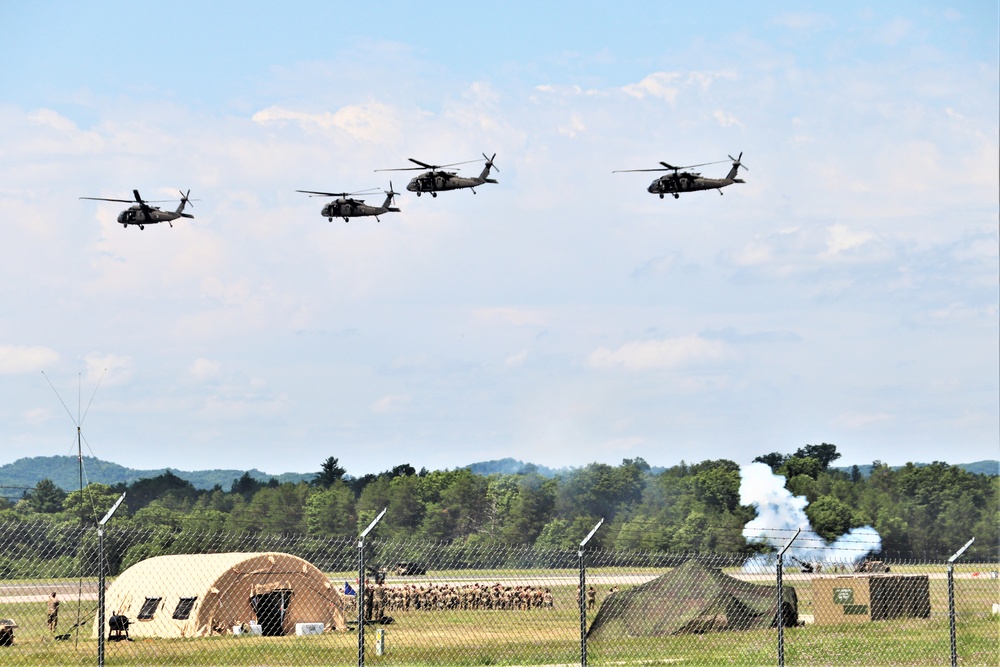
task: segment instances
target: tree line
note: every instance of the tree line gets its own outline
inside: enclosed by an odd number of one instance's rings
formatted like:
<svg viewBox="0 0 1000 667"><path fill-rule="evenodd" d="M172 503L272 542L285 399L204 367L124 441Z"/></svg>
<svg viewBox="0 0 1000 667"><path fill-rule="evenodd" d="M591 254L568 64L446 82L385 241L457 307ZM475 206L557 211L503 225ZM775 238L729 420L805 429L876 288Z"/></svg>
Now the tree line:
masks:
<svg viewBox="0 0 1000 667"><path fill-rule="evenodd" d="M170 532L304 535L319 538L353 538L384 508L389 509L377 532L380 538L480 545L497 544L573 551L600 518L606 522L590 545L611 550L747 553L767 549L744 539L741 529L756 516L755 507L740 505L740 467L726 459L681 464L655 472L642 458L625 459L617 466L595 463L545 478L529 465L517 474L478 475L466 469L430 471L403 464L381 473L351 477L335 457L328 457L310 482L257 481L247 471L227 488L201 490L170 472L115 487L96 483L69 493L45 478L15 502L0 499L0 523L94 524L124 491L127 499L114 520L119 525ZM856 465L849 473L830 466L840 455L833 444L807 445L791 454L772 453L756 457L785 479L785 488L808 501L806 512L815 531L830 541L854 528L870 525L883 537L883 556L895 558L945 558L973 536L977 537L969 557L997 561L1000 538L1000 477L977 474L940 462L924 466L909 464L896 470L876 460L869 475L863 476ZM154 543L148 555L157 555Z"/></svg>

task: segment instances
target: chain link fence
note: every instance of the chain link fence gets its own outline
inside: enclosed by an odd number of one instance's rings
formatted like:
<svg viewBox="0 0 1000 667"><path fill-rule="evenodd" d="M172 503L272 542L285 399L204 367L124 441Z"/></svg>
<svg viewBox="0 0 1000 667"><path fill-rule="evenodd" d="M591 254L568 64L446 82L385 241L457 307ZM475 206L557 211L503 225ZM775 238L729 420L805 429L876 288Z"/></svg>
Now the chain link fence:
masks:
<svg viewBox="0 0 1000 667"><path fill-rule="evenodd" d="M379 541L376 530L364 540L252 534L197 534L159 529L115 529L113 521L100 540L96 528L45 524L0 524L0 663L6 665L621 665L625 664L764 665L996 665L1000 660L1000 583L997 563L946 562L858 560L856 553L829 549L821 559L804 562L787 555L682 554L596 550L552 551L496 545L439 544ZM105 582L103 625L99 613L102 578Z"/></svg>

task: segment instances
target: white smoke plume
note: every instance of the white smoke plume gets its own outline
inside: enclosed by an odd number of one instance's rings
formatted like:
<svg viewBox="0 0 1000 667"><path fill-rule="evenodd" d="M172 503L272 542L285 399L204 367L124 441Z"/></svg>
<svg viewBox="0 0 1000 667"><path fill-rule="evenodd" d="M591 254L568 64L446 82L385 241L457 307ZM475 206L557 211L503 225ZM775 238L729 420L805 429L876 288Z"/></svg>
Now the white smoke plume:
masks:
<svg viewBox="0 0 1000 667"><path fill-rule="evenodd" d="M870 554L881 551L881 539L878 533L870 526L853 529L840 537L832 543L828 543L812 529L805 511L808 502L805 497L792 495L785 487L785 477L773 474L769 466L763 463L756 462L741 468L740 502L744 505L753 505L757 510L757 517L746 524L742 532L748 542L763 542L778 550L784 547L800 527L803 531L785 554L786 564L791 558L810 563L853 564ZM773 559L764 558L752 564L757 567L769 563L773 565Z"/></svg>

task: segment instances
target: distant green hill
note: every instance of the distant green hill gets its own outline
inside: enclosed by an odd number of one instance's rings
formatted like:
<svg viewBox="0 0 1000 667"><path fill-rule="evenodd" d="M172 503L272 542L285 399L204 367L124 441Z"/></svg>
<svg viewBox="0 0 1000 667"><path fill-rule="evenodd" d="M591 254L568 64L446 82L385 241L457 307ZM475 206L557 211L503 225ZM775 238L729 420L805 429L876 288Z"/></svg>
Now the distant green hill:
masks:
<svg viewBox="0 0 1000 667"><path fill-rule="evenodd" d="M983 460L978 462L958 464L954 464L958 467L970 473L991 476L995 476L1000 475L1000 461L996 460ZM873 466L870 464L858 465L862 477L869 477ZM853 466L843 466L835 468L845 472L850 473ZM926 463L915 463L916 468L930 465ZM899 470L903 466L890 466L894 470Z"/></svg>
<svg viewBox="0 0 1000 667"><path fill-rule="evenodd" d="M0 497L19 498L26 489L32 489L40 480L48 478L65 491L77 490L79 483L77 460L74 456L51 456L47 457L28 457L0 466ZM311 481L317 473L292 473L271 474L256 470L220 469L197 471L186 471L169 468L172 473L189 482L197 489L206 490L218 485L228 492L234 481L247 472L255 479L265 483L274 477L279 483L290 482ZM84 483L101 483L111 485L120 483L131 484L140 479L157 477L169 469L133 469L92 457L84 457ZM553 469L510 458L474 463L467 466L473 473L485 476L493 474L514 474L531 471L550 478L570 470L570 468ZM994 476L1000 474L1000 460L986 460L965 464L956 464L968 472ZM858 465L862 476L869 476L872 465ZM651 473L662 472L663 468L653 467ZM851 466L837 468L849 473Z"/></svg>
<svg viewBox="0 0 1000 667"><path fill-rule="evenodd" d="M545 467L524 462L511 458L504 458L504 459L473 463L464 467L477 475L488 476L494 474L519 474L523 472L533 471L544 477L551 478L561 471Z"/></svg>
<svg viewBox="0 0 1000 667"><path fill-rule="evenodd" d="M40 480L48 478L65 491L76 490L80 484L77 460L75 456L51 456L47 457L26 457L0 467L0 496L18 499L26 488L33 488ZM311 481L316 473L287 473L272 475L253 468L248 471L232 469L226 470L184 471L171 468L169 470L178 477L188 481L197 489L210 489L217 485L228 491L234 481L247 472L255 479L266 482L273 478L281 482ZM119 483L130 484L140 479L156 477L166 472L168 468L142 470L129 468L92 457L84 457L84 483L101 483L111 485Z"/></svg>

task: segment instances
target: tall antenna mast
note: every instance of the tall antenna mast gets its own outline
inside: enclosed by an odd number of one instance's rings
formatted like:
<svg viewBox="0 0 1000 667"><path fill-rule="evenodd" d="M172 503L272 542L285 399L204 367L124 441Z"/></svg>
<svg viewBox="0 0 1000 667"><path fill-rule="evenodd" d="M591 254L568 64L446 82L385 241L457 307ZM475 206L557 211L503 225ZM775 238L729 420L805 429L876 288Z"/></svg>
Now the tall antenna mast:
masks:
<svg viewBox="0 0 1000 667"><path fill-rule="evenodd" d="M106 370L104 368L88 404L88 408L86 412L82 412L82 373L78 373L78 412L75 418L44 371L42 373L76 427L77 437L77 451L78 467L79 489L81 493L81 500L82 502L83 484L82 429L82 424L87 415L105 374Z"/></svg>
<svg viewBox="0 0 1000 667"><path fill-rule="evenodd" d="M82 424L97 392L106 371L104 368L88 405L88 410L81 414L82 402L82 374L78 374L78 411L76 419L72 414L46 374L42 371L43 375L69 416L76 426L77 436L77 454L81 512L80 517L81 523L84 518L83 472L82 447ZM79 628L81 624L82 591L83 583L83 570L81 565L80 575L78 585L78 595L76 609L76 640L77 646L79 641Z"/></svg>

